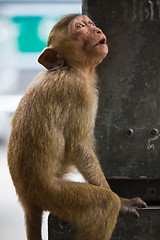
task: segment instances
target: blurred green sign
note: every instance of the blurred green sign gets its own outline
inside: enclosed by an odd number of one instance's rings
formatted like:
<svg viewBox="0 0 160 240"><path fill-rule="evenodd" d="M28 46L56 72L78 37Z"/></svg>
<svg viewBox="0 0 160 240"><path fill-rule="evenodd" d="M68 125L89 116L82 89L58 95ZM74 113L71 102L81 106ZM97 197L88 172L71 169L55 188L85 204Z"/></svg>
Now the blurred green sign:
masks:
<svg viewBox="0 0 160 240"><path fill-rule="evenodd" d="M44 42L39 38L38 33L38 28L40 21L44 18L37 16L18 16L13 18L12 17L12 21L17 24L18 24L20 29L19 33L18 40L19 51L24 52L41 52L44 47L46 46L46 42Z"/></svg>

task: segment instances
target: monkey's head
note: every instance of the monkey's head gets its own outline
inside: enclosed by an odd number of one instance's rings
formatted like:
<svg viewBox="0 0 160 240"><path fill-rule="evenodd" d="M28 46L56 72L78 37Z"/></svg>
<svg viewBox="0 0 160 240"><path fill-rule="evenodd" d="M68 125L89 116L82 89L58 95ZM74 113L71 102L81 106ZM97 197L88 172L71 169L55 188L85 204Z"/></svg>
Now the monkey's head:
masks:
<svg viewBox="0 0 160 240"><path fill-rule="evenodd" d="M106 37L99 27L98 29L95 25L86 15L69 14L61 18L56 24L53 28L49 36L47 46L43 51L39 57L37 61L49 70L54 70L60 68L65 65L68 65L79 69L88 68L92 69L99 64L108 53L108 48L106 42Z"/></svg>

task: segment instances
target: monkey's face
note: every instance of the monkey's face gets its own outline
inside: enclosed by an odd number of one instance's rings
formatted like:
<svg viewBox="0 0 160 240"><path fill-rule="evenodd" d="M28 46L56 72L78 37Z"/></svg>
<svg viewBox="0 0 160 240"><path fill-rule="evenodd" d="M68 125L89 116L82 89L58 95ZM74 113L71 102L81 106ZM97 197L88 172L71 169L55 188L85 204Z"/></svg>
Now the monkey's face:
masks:
<svg viewBox="0 0 160 240"><path fill-rule="evenodd" d="M96 27L95 25L91 20L91 19L84 15L79 15L71 21L68 27L68 31L69 37L73 40L72 44L76 45L76 48L78 48L80 52L84 54L89 60L91 59L97 62L102 59L107 55L108 51L108 47L106 43L106 37L100 28Z"/></svg>
<svg viewBox="0 0 160 240"><path fill-rule="evenodd" d="M106 37L101 29L97 28L93 22L87 16L83 15L79 15L74 18L74 14L72 15L67 15L60 19L58 23L54 26L49 36L47 47L43 51L38 59L39 63L46 67L49 70L55 70L62 67L64 64L81 69L84 68L94 69L94 67L98 65L108 53L108 47L106 43Z"/></svg>

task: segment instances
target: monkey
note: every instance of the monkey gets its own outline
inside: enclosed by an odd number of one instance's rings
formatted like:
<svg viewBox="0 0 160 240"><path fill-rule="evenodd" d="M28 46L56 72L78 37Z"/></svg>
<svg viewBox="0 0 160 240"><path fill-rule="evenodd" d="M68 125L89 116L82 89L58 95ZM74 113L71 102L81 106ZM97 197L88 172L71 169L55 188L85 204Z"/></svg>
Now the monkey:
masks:
<svg viewBox="0 0 160 240"><path fill-rule="evenodd" d="M19 104L11 120L11 131L9 139L7 153L9 170L20 202L24 210L27 240L42 240L41 232L42 214L46 210L66 222L75 229L74 240L109 240L115 227L119 212L130 213L140 217L134 206L141 207L146 207L146 203L139 198L129 199L120 198L117 194L112 191L105 177L96 154L95 145L94 129L98 103L98 94L96 68L108 54L107 38L100 28L99 29L87 15L70 14L61 18L55 25L51 31L48 40L47 45L38 58L38 62L46 68L37 75L26 91ZM85 182L76 182L66 179L66 175L74 168L84 177Z"/></svg>

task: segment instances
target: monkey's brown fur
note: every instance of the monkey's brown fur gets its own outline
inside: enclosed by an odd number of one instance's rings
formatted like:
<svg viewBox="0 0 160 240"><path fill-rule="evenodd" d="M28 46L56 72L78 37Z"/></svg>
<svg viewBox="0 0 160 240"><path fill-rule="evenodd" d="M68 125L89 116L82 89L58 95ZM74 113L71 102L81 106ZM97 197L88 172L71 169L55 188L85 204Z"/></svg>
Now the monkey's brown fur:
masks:
<svg viewBox="0 0 160 240"><path fill-rule="evenodd" d="M91 21L87 16L69 15L61 19L55 26L51 32L47 47L39 58L39 62L49 69L42 71L31 84L22 99L12 119L12 127L8 147L8 163L10 171L16 190L25 213L27 237L28 240L41 240L41 217L43 211L48 211L67 222L76 229L75 240L109 240L116 223L116 221L121 205L119 197L114 193L111 190L100 167L94 148L94 127L98 97L98 93L96 87L96 77L94 71L95 66L99 64L107 53L107 48L106 44L97 50L86 48L81 44L85 41L96 42L99 36L104 36L101 30L90 24L90 28L87 24ZM79 183L63 180L63 176L67 173L73 164L86 179L87 183ZM88 32L77 33L79 26L76 21L80 22L83 20L88 28ZM79 34L84 41L78 40ZM136 202L140 206L145 204ZM72 26L78 26L76 30ZM95 34L95 41L92 36ZM91 41L87 36L91 36ZM133 209L128 204L128 208Z"/></svg>

